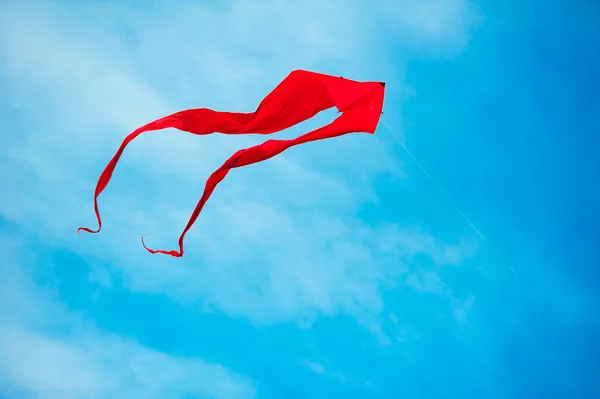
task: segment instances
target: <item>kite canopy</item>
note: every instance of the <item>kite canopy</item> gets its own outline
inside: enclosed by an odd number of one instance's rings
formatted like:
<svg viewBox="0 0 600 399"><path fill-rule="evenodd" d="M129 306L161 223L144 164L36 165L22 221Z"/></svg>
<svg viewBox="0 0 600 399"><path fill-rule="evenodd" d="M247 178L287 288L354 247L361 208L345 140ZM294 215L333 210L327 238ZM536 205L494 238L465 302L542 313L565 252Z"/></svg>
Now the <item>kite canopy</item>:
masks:
<svg viewBox="0 0 600 399"><path fill-rule="evenodd" d="M385 83L379 82L360 82L319 73L302 70L295 70L288 75L273 91L266 96L255 111L250 113L220 112L205 108L191 109L178 112L149 123L135 130L127 136L100 176L94 195L94 208L98 224L97 231L82 227L77 230L96 234L101 230L102 224L98 208L97 198L108 185L115 167L125 148L131 141L144 132L172 128L198 135L204 135L218 132L225 134L271 134L293 126L335 106L341 114L331 123L290 140L269 140L261 144L237 151L220 167L207 180L203 194L178 240L179 250L154 250L147 247L141 239L144 246L151 254L161 253L180 258L184 252L183 243L184 237L198 217L206 202L216 187L225 177L231 169L261 162L277 155L289 148L304 143L336 137L351 133L360 132L373 134L377 127L383 106Z"/></svg>

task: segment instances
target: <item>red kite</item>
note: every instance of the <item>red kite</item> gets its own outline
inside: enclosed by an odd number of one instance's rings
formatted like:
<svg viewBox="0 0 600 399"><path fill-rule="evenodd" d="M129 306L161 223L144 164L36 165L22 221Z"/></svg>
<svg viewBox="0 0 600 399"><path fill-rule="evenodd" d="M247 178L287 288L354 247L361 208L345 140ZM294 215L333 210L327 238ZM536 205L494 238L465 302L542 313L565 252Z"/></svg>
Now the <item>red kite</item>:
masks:
<svg viewBox="0 0 600 399"><path fill-rule="evenodd" d="M341 114L329 124L290 140L269 140L261 144L237 151L219 168L208 178L203 194L178 240L179 250L154 250L144 246L152 254L161 253L180 258L184 254L183 241L185 235L197 219L206 202L219 182L223 180L230 170L266 160L279 154L291 147L308 142L336 137L355 132L374 133L378 124L383 105L385 84L381 82L360 82L347 79L303 70L292 71L271 93L266 96L255 111L250 113L221 112L204 108L184 110L149 123L137 129L127 136L100 176L94 195L94 207L99 229L79 228L78 232L82 230L91 233L98 233L102 225L97 202L97 198L109 182L115 167L126 146L141 133L168 128L174 128L197 135L204 135L219 132L225 134L273 134L307 120L320 112L335 106Z"/></svg>

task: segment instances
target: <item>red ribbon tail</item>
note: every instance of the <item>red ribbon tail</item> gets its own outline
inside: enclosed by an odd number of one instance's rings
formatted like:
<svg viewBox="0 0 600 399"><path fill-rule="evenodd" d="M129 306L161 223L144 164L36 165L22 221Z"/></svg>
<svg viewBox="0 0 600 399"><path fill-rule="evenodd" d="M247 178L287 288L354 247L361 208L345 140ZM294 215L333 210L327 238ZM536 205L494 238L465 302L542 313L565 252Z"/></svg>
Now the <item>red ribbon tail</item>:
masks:
<svg viewBox="0 0 600 399"><path fill-rule="evenodd" d="M146 246L144 241L144 237L141 238L142 245L149 253L154 254L163 254L168 255L174 257L182 257L183 253L183 251L179 251L173 250L169 251L165 250L157 250L151 249Z"/></svg>
<svg viewBox="0 0 600 399"><path fill-rule="evenodd" d="M102 227L102 221L99 212L97 201L97 195L99 194L95 194L94 199L94 208L95 214L97 219L98 227L96 230L92 230L88 228L85 227L81 227L77 229L77 234L80 235L80 231L84 231L92 234L96 234L99 233Z"/></svg>
<svg viewBox="0 0 600 399"><path fill-rule="evenodd" d="M80 235L80 231L84 231L92 234L96 234L99 233L101 228L100 227L96 230L92 230L88 228L84 227L81 227L77 229L77 234Z"/></svg>

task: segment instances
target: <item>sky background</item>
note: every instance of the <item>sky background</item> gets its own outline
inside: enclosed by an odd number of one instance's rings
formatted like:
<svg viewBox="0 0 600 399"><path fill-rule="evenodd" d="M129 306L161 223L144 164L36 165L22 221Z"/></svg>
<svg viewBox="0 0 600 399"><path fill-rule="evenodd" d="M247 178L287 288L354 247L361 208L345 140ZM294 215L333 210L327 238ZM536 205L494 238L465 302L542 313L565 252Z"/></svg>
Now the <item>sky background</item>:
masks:
<svg viewBox="0 0 600 399"><path fill-rule="evenodd" d="M600 3L593 1L439 0L357 1L102 1L6 0L0 4L0 398L395 398L600 398L599 284L600 276L600 141L600 76ZM147 232L150 247L173 249L210 173L236 150L266 140L258 136L195 136L171 130L144 134L127 149L99 203L104 225L101 235L75 234L78 226L95 227L92 197L97 178L125 135L140 125L181 109L203 107L229 111L249 111L292 70L302 68L354 79L387 82L383 121L390 126L493 245L488 248L381 125L375 135L357 134L294 148L264 163L233 171L217 189L187 238L184 258L148 255L138 240ZM336 112L328 111L278 136L291 137L331 120ZM519 273L516 277L493 251L501 253Z"/></svg>

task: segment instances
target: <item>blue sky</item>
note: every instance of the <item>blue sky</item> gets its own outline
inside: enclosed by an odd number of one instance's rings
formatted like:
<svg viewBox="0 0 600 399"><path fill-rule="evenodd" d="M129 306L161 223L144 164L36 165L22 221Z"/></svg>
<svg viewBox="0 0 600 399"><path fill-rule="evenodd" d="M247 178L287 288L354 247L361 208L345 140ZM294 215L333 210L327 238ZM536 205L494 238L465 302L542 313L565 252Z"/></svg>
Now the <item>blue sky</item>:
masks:
<svg viewBox="0 0 600 399"><path fill-rule="evenodd" d="M600 39L600 8L596 2L425 0L331 2L243 1L214 2L6 1L0 5L0 185L0 396L8 398L517 398L599 398L599 258L599 101ZM92 195L99 174L127 133L144 123L180 109L200 107L249 112L291 70L301 68L363 80L387 81L384 119L446 191L520 274L518 278L477 236L381 125L376 135L354 135L295 148L267 162L235 171L219 186L188 237L185 257L149 256L138 241L147 231L149 246L172 249L210 173L234 151L265 139L260 137L196 137L171 130L144 135L127 150L100 202L104 225L102 234L76 236L77 226L94 226ZM330 111L279 135L288 138L334 118Z"/></svg>

